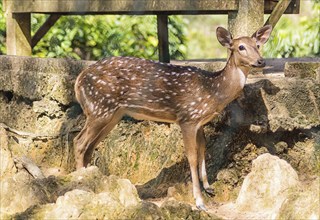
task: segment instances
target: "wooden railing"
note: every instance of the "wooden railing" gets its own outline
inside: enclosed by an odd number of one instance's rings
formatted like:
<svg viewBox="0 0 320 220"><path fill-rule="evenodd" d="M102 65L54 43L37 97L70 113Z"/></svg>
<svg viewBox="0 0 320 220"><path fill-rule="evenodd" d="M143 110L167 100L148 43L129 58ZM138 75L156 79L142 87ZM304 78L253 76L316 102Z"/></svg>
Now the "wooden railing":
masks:
<svg viewBox="0 0 320 220"><path fill-rule="evenodd" d="M30 56L33 48L62 15L108 14L117 14L144 15L153 14L157 16L158 27L159 51L159 60L166 62L170 62L170 58L168 42L168 16L178 14L228 14L228 20L229 28L234 35L248 35L259 27L263 25L264 19L264 14L271 13L270 17L267 22L274 26L277 22L283 13L299 13L300 0L229 0L225 1L217 0L3 0L7 23L7 55L19 55ZM51 14L46 21L33 36L31 36L31 13Z"/></svg>

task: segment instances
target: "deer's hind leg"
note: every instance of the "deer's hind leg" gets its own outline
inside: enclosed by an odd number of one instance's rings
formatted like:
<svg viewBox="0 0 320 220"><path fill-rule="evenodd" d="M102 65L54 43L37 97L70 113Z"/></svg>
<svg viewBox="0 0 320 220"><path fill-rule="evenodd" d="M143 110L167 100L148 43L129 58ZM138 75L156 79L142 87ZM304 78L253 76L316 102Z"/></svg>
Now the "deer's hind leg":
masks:
<svg viewBox="0 0 320 220"><path fill-rule="evenodd" d="M91 159L94 150L101 140L103 140L107 135L122 118L122 114L119 112L115 112L114 114L109 116L105 118L96 118L88 117L84 127L79 134L75 137L74 142L74 151L76 163L76 168L78 169L82 167L86 167L89 163Z"/></svg>

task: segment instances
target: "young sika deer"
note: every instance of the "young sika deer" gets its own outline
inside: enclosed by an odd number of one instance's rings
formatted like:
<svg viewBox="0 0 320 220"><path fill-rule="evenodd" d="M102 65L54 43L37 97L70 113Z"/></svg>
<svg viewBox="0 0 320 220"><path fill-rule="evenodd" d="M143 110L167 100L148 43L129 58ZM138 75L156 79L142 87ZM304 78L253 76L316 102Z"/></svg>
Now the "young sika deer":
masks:
<svg viewBox="0 0 320 220"><path fill-rule="evenodd" d="M273 27L269 25L260 29L250 37L241 37L234 40L226 29L218 27L216 32L219 42L231 51L230 57L224 69L215 73L206 71L193 67L172 65L142 59L126 57L113 57L102 60L84 70L78 77L75 84L76 97L80 104L87 118L84 127L74 140L76 167L80 168L88 165L95 147L112 129L121 119L125 114L137 119L152 120L156 121L176 123L181 127L182 134L187 156L191 171L193 186L193 192L198 208L205 210L200 188L199 177L202 182L204 188L207 193L212 193L208 183L205 165L205 139L203 126L221 112L225 106L236 98L244 87L248 73L252 67L265 67L265 62L257 49L268 40Z"/></svg>

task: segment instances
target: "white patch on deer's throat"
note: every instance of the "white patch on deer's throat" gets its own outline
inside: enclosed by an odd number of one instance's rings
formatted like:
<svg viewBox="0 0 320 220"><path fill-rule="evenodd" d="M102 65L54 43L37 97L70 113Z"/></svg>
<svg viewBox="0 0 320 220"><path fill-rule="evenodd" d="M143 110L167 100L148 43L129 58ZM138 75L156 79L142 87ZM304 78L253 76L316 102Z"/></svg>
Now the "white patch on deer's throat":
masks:
<svg viewBox="0 0 320 220"><path fill-rule="evenodd" d="M246 82L246 77L242 70L239 68L237 68L237 72L239 75L239 81L241 88L243 88Z"/></svg>

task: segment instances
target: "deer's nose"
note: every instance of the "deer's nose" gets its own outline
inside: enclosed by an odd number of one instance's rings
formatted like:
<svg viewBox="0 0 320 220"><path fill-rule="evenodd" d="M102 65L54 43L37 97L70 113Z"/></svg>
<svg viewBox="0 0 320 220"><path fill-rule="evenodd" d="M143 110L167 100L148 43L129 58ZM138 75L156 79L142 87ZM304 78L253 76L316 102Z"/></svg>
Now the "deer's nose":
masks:
<svg viewBox="0 0 320 220"><path fill-rule="evenodd" d="M265 67L266 63L264 59L260 58L262 59L258 59L257 62L257 66L260 67Z"/></svg>

